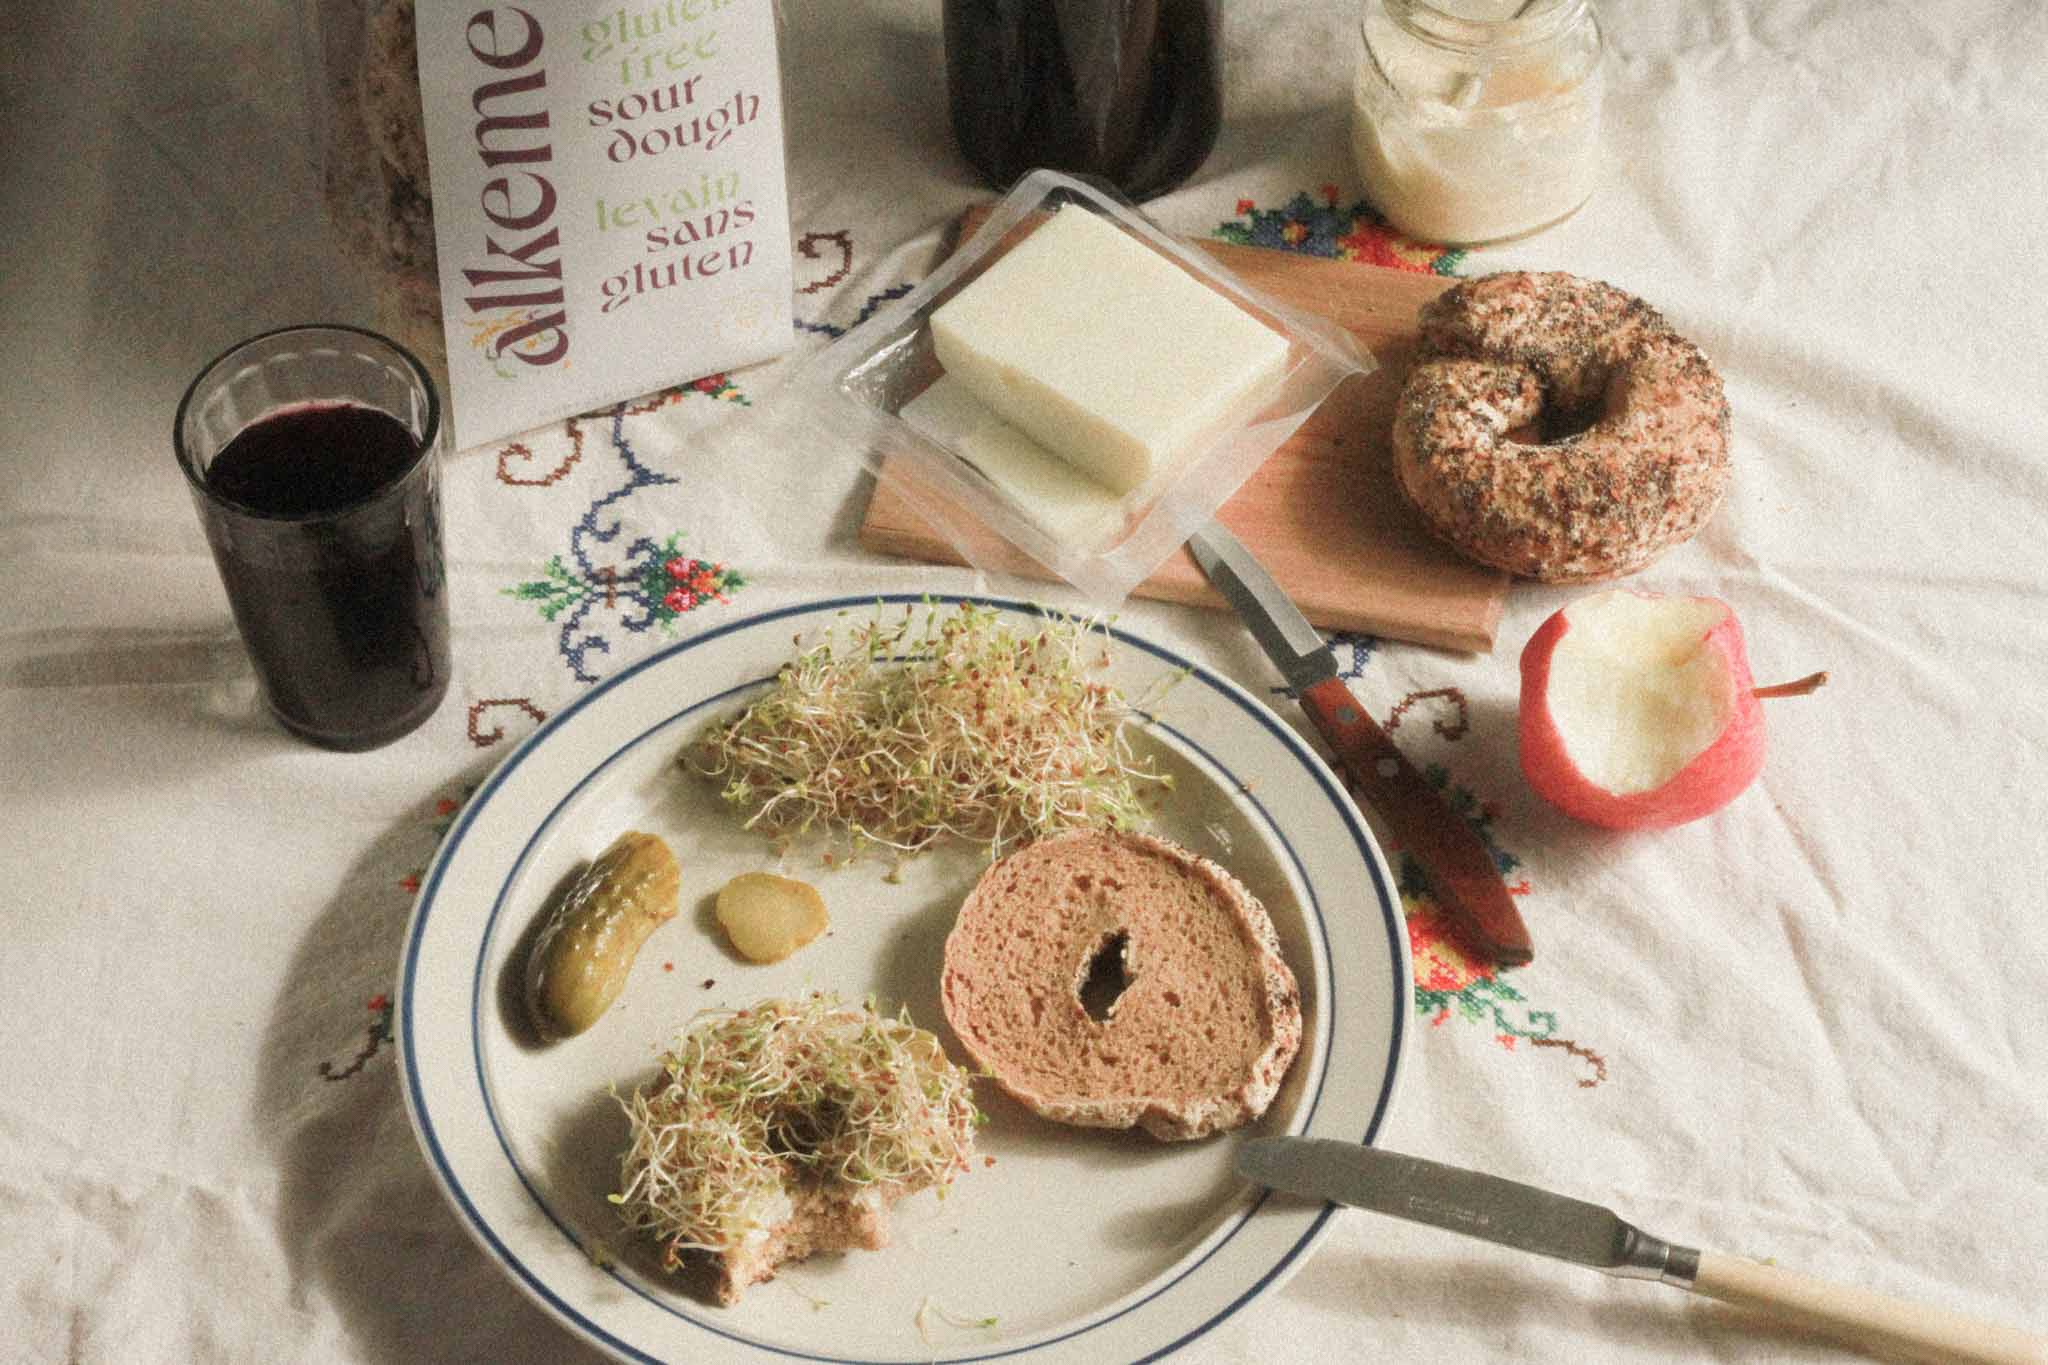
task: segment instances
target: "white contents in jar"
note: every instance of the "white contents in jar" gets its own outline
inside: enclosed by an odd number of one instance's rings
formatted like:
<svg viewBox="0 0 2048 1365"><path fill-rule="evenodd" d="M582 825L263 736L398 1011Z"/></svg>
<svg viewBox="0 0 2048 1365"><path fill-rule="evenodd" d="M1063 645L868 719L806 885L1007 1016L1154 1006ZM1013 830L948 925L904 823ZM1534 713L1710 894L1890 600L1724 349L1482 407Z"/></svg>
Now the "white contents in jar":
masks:
<svg viewBox="0 0 2048 1365"><path fill-rule="evenodd" d="M1584 4L1522 6L1539 13L1492 22L1449 19L1431 6L1392 1L1369 4L1365 22L1366 53L1354 89L1353 148L1368 197L1398 230L1420 239L1464 246L1524 235L1567 217L1589 197L1595 184L1601 95L1598 29Z"/></svg>

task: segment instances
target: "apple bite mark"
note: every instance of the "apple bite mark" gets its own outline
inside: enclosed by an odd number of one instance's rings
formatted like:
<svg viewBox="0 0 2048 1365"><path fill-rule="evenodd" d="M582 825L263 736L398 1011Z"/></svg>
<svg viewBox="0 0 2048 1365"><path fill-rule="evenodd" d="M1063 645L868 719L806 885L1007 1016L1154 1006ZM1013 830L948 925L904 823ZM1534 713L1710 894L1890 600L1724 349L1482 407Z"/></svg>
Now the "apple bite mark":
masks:
<svg viewBox="0 0 2048 1365"><path fill-rule="evenodd" d="M1614 590L1579 599L1548 618L1524 647L1519 718L1520 754L1524 775L1538 795L1574 818L1612 829L1664 827L1698 818L1724 806L1753 781L1763 764L1765 745L1761 698L1808 693L1825 681L1825 673L1762 690L1752 684L1741 628L1728 604L1712 598L1683 598Z"/></svg>
<svg viewBox="0 0 2048 1365"><path fill-rule="evenodd" d="M1569 758L1578 771L1609 792L1625 795L1661 787L1713 743L1735 712L1735 684L1724 656L1710 644L1710 633L1730 616L1723 604L1699 599L1655 603L1629 592L1590 598L1567 613L1568 628L1553 652L1547 703Z"/></svg>

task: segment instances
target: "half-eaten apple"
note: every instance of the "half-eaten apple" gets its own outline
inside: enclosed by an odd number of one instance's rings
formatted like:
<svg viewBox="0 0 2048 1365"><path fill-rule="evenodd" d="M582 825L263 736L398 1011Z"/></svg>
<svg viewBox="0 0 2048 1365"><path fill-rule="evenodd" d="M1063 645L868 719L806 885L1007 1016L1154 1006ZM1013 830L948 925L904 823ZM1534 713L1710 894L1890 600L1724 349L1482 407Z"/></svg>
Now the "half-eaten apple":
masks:
<svg viewBox="0 0 2048 1365"><path fill-rule="evenodd" d="M1761 690L1752 685L1741 628L1730 606L1715 598L1665 596L1618 588L1578 599L1546 619L1522 651L1519 717L1520 760L1525 777L1539 796L1576 819L1608 828L1637 829L1677 825L1719 810L1755 780L1765 757L1762 699L1811 691L1825 681L1825 673Z"/></svg>

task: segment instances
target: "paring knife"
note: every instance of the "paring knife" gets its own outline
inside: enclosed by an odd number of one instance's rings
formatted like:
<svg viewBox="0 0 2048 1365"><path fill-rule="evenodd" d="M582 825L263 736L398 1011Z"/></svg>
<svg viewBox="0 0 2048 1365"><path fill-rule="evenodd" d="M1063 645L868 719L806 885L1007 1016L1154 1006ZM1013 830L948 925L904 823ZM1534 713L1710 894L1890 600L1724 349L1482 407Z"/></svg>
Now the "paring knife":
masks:
<svg viewBox="0 0 2048 1365"><path fill-rule="evenodd" d="M1936 1361L1973 1361L2009 1365L2048 1365L2048 1339L1999 1324L1797 1274L1768 1264L1668 1243L1635 1227L1606 1208L1479 1172L1336 1140L1283 1137L1247 1140L1237 1150L1238 1174L1259 1185L1373 1211L1595 1268L1620 1277L1651 1279L1776 1317L1873 1351Z"/></svg>
<svg viewBox="0 0 2048 1365"><path fill-rule="evenodd" d="M1505 966L1531 962L1534 950L1526 928L1507 891L1494 858L1467 821L1454 812L1351 693L1325 640L1254 558L1221 523L1212 522L1189 537L1188 545L1201 569L1231 605L1280 672L1318 732L1330 745L1355 794L1371 804L1406 849L1421 864L1441 904L1475 948Z"/></svg>

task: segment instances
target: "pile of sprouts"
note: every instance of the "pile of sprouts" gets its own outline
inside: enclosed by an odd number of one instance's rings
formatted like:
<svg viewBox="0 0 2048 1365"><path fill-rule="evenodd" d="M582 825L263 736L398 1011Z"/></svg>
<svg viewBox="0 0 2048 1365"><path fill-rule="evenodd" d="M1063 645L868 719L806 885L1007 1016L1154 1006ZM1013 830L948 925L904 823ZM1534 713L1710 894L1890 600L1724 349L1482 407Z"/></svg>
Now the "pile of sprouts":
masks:
<svg viewBox="0 0 2048 1365"><path fill-rule="evenodd" d="M1107 632L1071 616L1019 618L973 602L948 610L928 605L838 626L783 668L768 693L741 714L716 724L685 757L687 765L720 784L724 799L782 848L813 832L826 836L828 863L885 851L900 861L948 838L985 846L993 859L1015 846L1070 827L1132 829L1147 820L1149 800L1171 787L1171 778L1134 759L1123 722L1154 704L1180 675L1172 672L1136 703L1094 675L1109 666Z"/></svg>
<svg viewBox="0 0 2048 1365"><path fill-rule="evenodd" d="M914 1025L904 1010L892 1018L877 1014L872 1001L856 1007L827 992L768 1001L740 1010L705 1010L681 1030L662 1060L663 1078L619 1101L631 1123L632 1139L621 1165L621 1191L609 1196L629 1226L664 1243L664 1266L676 1269L685 1251L726 1252L788 1218L792 1188L813 1185L844 1195L872 1187L887 1198L935 1185L940 1195L967 1166L980 1116L972 1100L969 1071L949 1061L935 1035Z"/></svg>

